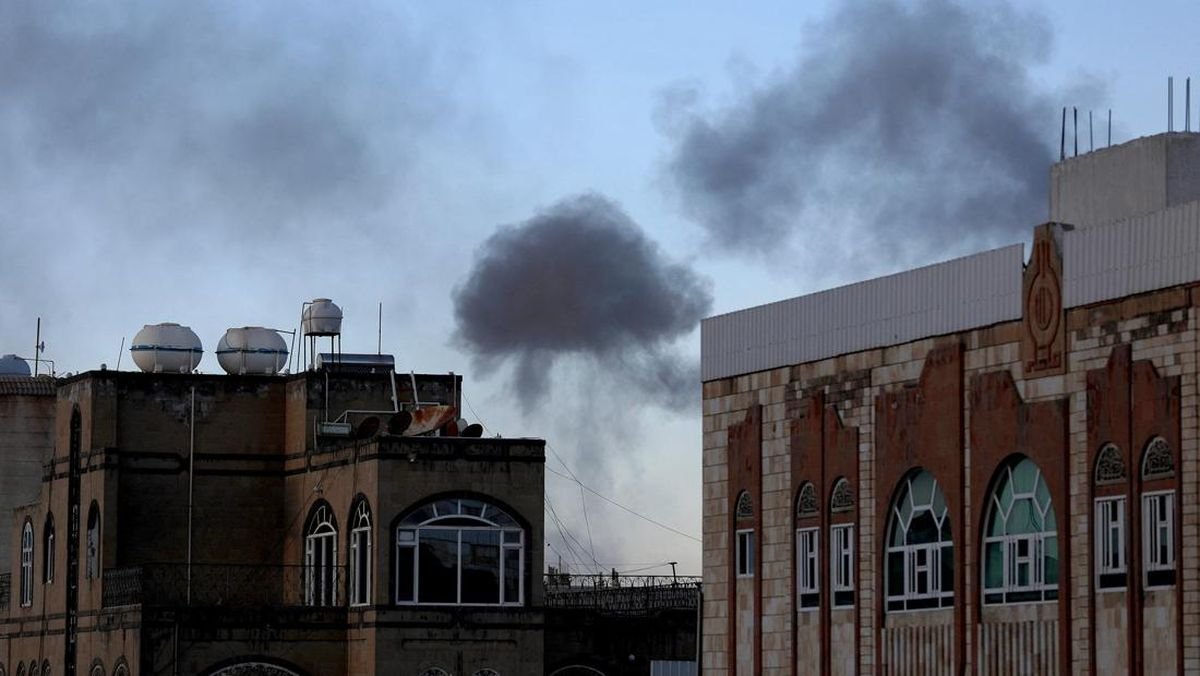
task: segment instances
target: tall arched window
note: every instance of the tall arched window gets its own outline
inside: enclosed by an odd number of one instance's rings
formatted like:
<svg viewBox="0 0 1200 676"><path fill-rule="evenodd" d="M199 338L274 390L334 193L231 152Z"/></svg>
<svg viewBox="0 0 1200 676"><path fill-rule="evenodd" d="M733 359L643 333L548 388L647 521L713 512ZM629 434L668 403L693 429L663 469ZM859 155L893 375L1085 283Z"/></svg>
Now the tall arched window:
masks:
<svg viewBox="0 0 1200 676"><path fill-rule="evenodd" d="M87 579L94 579L100 576L101 519L98 504L93 500L89 509L86 536L86 557L85 574Z"/></svg>
<svg viewBox="0 0 1200 676"><path fill-rule="evenodd" d="M1170 481L1175 475L1174 454L1166 440L1156 436L1146 446L1141 464L1143 487L1153 484L1161 489L1142 492L1142 542L1144 585L1147 589L1167 587L1175 584L1175 490Z"/></svg>
<svg viewBox="0 0 1200 676"><path fill-rule="evenodd" d="M437 500L423 505L398 522L395 533L396 578L395 595L397 604L482 605L521 605L523 601L524 571L524 530L514 517L495 505L475 499L462 498Z"/></svg>
<svg viewBox="0 0 1200 676"><path fill-rule="evenodd" d="M351 516L350 527L350 541L349 592L351 605L362 605L369 604L371 600L372 564L371 514L369 505L365 497L359 499Z"/></svg>
<svg viewBox="0 0 1200 676"><path fill-rule="evenodd" d="M984 541L983 584L985 603L1008 603L1052 600L1057 598L1059 558L1058 553L1055 515L1049 489L1038 467L1027 457L1014 457L1005 462L997 473L989 501Z"/></svg>
<svg viewBox="0 0 1200 676"><path fill-rule="evenodd" d="M735 533L735 543L736 551L735 555L736 577L753 577L755 565L754 556L755 552L753 523L754 511L753 501L749 492L743 490L739 494L735 503L735 522L737 522Z"/></svg>
<svg viewBox="0 0 1200 676"><path fill-rule="evenodd" d="M24 607L31 606L33 597L33 571L34 549L34 535L32 523L28 518L22 527L20 557L20 605Z"/></svg>
<svg viewBox="0 0 1200 676"><path fill-rule="evenodd" d="M55 553L55 524L53 514L48 514L45 521L43 536L43 581L47 584L53 582L55 570L54 571Z"/></svg>
<svg viewBox="0 0 1200 676"><path fill-rule="evenodd" d="M891 611L949 607L953 605L953 548L950 519L945 498L937 482L929 472L919 469L902 481L890 512L886 557L886 589L887 609Z"/></svg>
<svg viewBox="0 0 1200 676"><path fill-rule="evenodd" d="M337 604L337 530L334 515L328 503L322 501L314 505L307 522L305 530L305 593L306 603L311 606L332 606Z"/></svg>
<svg viewBox="0 0 1200 676"><path fill-rule="evenodd" d="M1096 456L1094 471L1094 522L1093 533L1096 585L1098 589L1121 589L1126 587L1127 568L1126 533L1126 508L1127 496L1123 494L1128 475L1122 452L1115 444L1107 443L1102 446Z"/></svg>

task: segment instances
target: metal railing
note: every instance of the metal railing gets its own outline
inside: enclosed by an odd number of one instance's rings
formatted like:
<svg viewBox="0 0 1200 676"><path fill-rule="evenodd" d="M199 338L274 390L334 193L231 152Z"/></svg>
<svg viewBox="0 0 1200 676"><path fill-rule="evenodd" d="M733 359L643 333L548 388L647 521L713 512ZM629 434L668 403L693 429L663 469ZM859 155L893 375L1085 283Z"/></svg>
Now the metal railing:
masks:
<svg viewBox="0 0 1200 676"><path fill-rule="evenodd" d="M635 575L573 575L562 573L550 573L545 576L545 590L546 606L552 608L591 609L619 613L642 613L650 611L678 609L695 609L699 605L701 584L701 577L662 575L645 576Z"/></svg>
<svg viewBox="0 0 1200 676"><path fill-rule="evenodd" d="M185 564L152 564L140 566L109 569L104 572L103 605L107 607L130 605L216 607L332 607L344 604L343 573L340 567L326 567L319 570L298 566L247 565L231 564L193 564L190 568Z"/></svg>

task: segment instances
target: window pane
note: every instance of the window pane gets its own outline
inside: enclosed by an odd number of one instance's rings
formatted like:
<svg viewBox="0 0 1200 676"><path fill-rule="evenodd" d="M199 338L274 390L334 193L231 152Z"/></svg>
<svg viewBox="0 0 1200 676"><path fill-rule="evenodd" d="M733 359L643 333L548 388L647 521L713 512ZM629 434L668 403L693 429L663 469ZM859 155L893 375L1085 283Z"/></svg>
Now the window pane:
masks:
<svg viewBox="0 0 1200 676"><path fill-rule="evenodd" d="M922 511L915 515L910 526L907 539L907 544L931 544L939 541L939 529L932 515L929 511Z"/></svg>
<svg viewBox="0 0 1200 676"><path fill-rule="evenodd" d="M462 603L475 603L496 604L500 602L500 532L493 530L465 530L461 532L462 540Z"/></svg>
<svg viewBox="0 0 1200 676"><path fill-rule="evenodd" d="M954 588L954 573L953 548L948 546L941 549L941 591L946 592L952 592Z"/></svg>
<svg viewBox="0 0 1200 676"><path fill-rule="evenodd" d="M1015 501L1007 521L1007 534L1023 534L1036 533L1042 530L1040 517L1036 513L1031 501L1027 499L1020 499Z"/></svg>
<svg viewBox="0 0 1200 676"><path fill-rule="evenodd" d="M1044 578L1043 582L1047 585L1056 585L1058 581L1058 559L1057 538L1052 536L1044 538Z"/></svg>
<svg viewBox="0 0 1200 676"><path fill-rule="evenodd" d="M420 529L419 534L419 560L420 574L418 598L421 603L453 603L457 602L458 531L445 529Z"/></svg>
<svg viewBox="0 0 1200 676"><path fill-rule="evenodd" d="M887 582L888 580L887 592L888 596L900 596L905 593L904 576L904 552L893 551L888 553L887 558Z"/></svg>
<svg viewBox="0 0 1200 676"><path fill-rule="evenodd" d="M415 600L413 595L414 587L414 566L416 547L410 547L402 546L397 548L397 585L396 590L397 602L411 602Z"/></svg>
<svg viewBox="0 0 1200 676"><path fill-rule="evenodd" d="M1003 542L989 542L985 544L985 589L997 589L1003 587L1004 581L1004 575Z"/></svg>
<svg viewBox="0 0 1200 676"><path fill-rule="evenodd" d="M510 548L504 550L504 603L517 603L521 601L520 594L520 561L521 553L519 549L515 549Z"/></svg>

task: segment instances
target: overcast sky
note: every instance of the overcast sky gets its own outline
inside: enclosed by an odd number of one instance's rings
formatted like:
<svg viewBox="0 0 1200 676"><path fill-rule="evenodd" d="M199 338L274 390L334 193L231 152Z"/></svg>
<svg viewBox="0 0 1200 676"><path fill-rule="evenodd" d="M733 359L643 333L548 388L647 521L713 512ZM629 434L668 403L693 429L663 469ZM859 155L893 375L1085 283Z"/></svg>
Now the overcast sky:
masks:
<svg viewBox="0 0 1200 676"><path fill-rule="evenodd" d="M383 343L405 371L466 373L467 416L506 436L544 436L552 449L548 467L678 531L700 536L699 318L1022 240L1044 216L1048 163L1057 157L1060 106L1081 106L1081 149L1087 149L1087 109L1096 110L1096 143L1104 142L1107 109L1112 107L1114 143L1166 130L1165 76L1177 76L1177 128L1183 128L1183 77L1200 72L1195 36L1200 5L1178 1L1113 9L1077 0L1048 3L859 2L439 3L52 3L12 0L0 4L0 279L0 353L30 354L39 315L47 348L60 373L133 364L118 348L145 324L171 320L191 326L205 343L204 372L219 371L212 351L225 328L248 325L294 328L302 301L327 295L345 308L344 350L374 351L378 302L383 302ZM605 569L700 572L700 543L633 517L549 471L546 492L565 531L547 514L548 562Z"/></svg>

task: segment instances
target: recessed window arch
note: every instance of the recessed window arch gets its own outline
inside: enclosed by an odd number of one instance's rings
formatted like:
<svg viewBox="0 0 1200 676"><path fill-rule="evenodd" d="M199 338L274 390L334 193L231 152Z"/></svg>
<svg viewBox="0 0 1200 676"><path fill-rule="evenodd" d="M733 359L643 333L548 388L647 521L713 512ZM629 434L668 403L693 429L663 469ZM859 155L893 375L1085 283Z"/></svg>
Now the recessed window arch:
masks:
<svg viewBox="0 0 1200 676"><path fill-rule="evenodd" d="M25 676L25 666L23 662L18 662L16 668L15 672L15 676Z"/></svg>
<svg viewBox="0 0 1200 676"><path fill-rule="evenodd" d="M365 605L371 603L371 596L373 573L372 521L369 503L365 497L360 496L356 502L350 518L349 550L350 554L349 571L349 596L351 605Z"/></svg>
<svg viewBox="0 0 1200 676"><path fill-rule="evenodd" d="M927 609L953 606L954 568L951 520L943 492L931 473L922 469L912 472L901 481L889 513L888 535L886 551L886 608L890 611Z"/></svg>
<svg viewBox="0 0 1200 676"><path fill-rule="evenodd" d="M483 668L475 671L472 676L501 676L497 670L489 668Z"/></svg>
<svg viewBox="0 0 1200 676"><path fill-rule="evenodd" d="M50 663L48 659L44 659L41 666L41 676L51 676L51 668Z"/></svg>
<svg viewBox="0 0 1200 676"><path fill-rule="evenodd" d="M1102 446L1097 456L1094 474L1094 480L1097 485L1105 485L1123 482L1127 477L1126 467L1120 450L1116 445L1109 443Z"/></svg>
<svg viewBox="0 0 1200 676"><path fill-rule="evenodd" d="M28 672L29 676L40 676L40 670L38 662L35 660L30 660L29 665Z"/></svg>
<svg viewBox="0 0 1200 676"><path fill-rule="evenodd" d="M320 500L311 509L305 528L305 551L304 566L305 594L306 604L312 606L332 606L337 604L337 526L333 510L327 502Z"/></svg>
<svg viewBox="0 0 1200 676"><path fill-rule="evenodd" d="M423 670L420 674L420 676L450 676L450 673L446 670L440 667L430 667Z"/></svg>
<svg viewBox="0 0 1200 676"><path fill-rule="evenodd" d="M28 517L23 524L21 533L20 560L20 576L19 583L20 603L22 607L32 606L33 592L34 548L34 532L32 522Z"/></svg>
<svg viewBox="0 0 1200 676"><path fill-rule="evenodd" d="M1038 466L1029 457L1013 456L1004 462L993 479L984 531L983 562L983 581L984 603L990 604L1043 601L1057 599L1059 570L1058 542L1055 513L1049 488Z"/></svg>
<svg viewBox="0 0 1200 676"><path fill-rule="evenodd" d="M438 499L424 503L404 516L395 526L395 602L400 604L451 605L523 605L526 529L506 509L482 499L463 497Z"/></svg>
<svg viewBox="0 0 1200 676"><path fill-rule="evenodd" d="M100 575L101 524L100 510L97 501L92 501L89 510L87 522L85 557L85 574L87 579L97 579Z"/></svg>
<svg viewBox="0 0 1200 676"><path fill-rule="evenodd" d="M54 518L52 513L48 513L45 522L43 532L43 583L48 584L53 582L55 573L55 555L56 535Z"/></svg>
<svg viewBox="0 0 1200 676"><path fill-rule="evenodd" d="M89 673L89 676L105 676L105 670L103 665L98 658L94 663Z"/></svg>
<svg viewBox="0 0 1200 676"><path fill-rule="evenodd" d="M798 490L796 501L796 514L797 518L806 518L815 517L818 513L819 509L817 495L814 484L809 481L805 481Z"/></svg>
<svg viewBox="0 0 1200 676"><path fill-rule="evenodd" d="M1169 444L1161 437L1155 437L1147 445L1143 454L1141 469L1142 479L1147 480L1169 478L1174 476L1174 458Z"/></svg>
<svg viewBox="0 0 1200 676"><path fill-rule="evenodd" d="M753 518L754 512L753 501L748 491L743 490L739 495L736 502L735 514L735 518L740 519L748 519Z"/></svg>
<svg viewBox="0 0 1200 676"><path fill-rule="evenodd" d="M835 481L831 490L830 505L830 512L835 513L848 512L854 508L855 502L850 483L846 477L840 477Z"/></svg>

